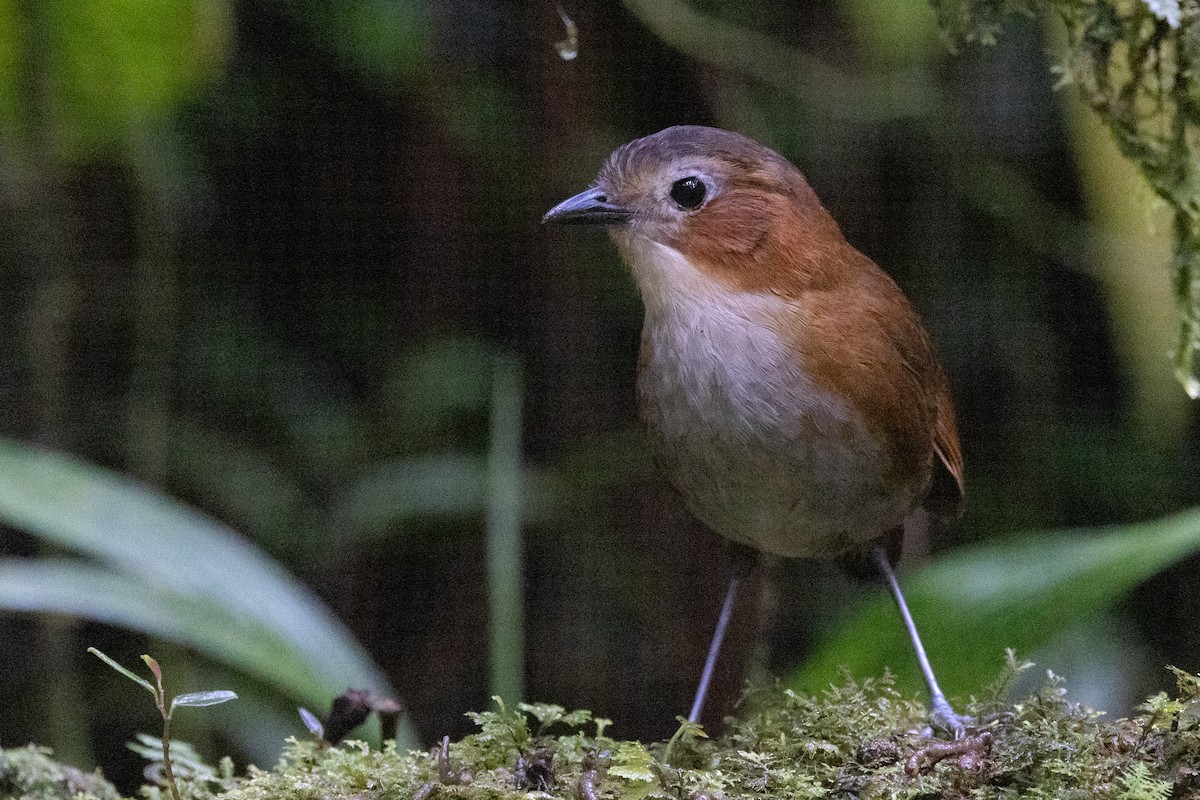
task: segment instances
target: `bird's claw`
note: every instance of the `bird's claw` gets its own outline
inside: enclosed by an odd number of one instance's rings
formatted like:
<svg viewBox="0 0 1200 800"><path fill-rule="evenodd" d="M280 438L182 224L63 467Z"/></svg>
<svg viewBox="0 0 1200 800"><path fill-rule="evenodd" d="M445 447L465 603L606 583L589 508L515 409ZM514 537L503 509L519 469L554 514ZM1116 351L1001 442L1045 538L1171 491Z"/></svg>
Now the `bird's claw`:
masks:
<svg viewBox="0 0 1200 800"><path fill-rule="evenodd" d="M965 737L969 726L973 726L975 722L971 717L957 714L944 698L935 698L932 704L931 725L934 730L943 731L950 734L953 739L957 741Z"/></svg>

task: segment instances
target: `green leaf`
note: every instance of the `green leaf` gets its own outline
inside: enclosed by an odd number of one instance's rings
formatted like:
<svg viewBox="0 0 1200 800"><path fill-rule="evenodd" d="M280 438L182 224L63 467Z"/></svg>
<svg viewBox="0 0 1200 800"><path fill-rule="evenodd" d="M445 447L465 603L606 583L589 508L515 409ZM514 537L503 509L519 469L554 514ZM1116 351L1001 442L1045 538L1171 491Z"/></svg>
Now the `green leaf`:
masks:
<svg viewBox="0 0 1200 800"><path fill-rule="evenodd" d="M483 456L456 453L443 453L417 457L400 457L383 460L371 466L349 488L334 516L339 529L365 536L378 535L387 531L396 523L420 517L452 517L483 514L485 506L485 469Z"/></svg>
<svg viewBox="0 0 1200 800"><path fill-rule="evenodd" d="M140 685L153 695L158 696L155 688L147 681L121 665L113 659L94 647L88 647L87 651L98 657L112 668L131 680ZM0 579L0 592L3 591L5 584ZM0 576L2 576L3 568L3 562L0 562Z"/></svg>
<svg viewBox="0 0 1200 800"><path fill-rule="evenodd" d="M612 775L632 781L652 783L657 782L657 775L654 758L641 742L619 742L612 757L612 764L608 771Z"/></svg>
<svg viewBox="0 0 1200 800"><path fill-rule="evenodd" d="M995 665L1008 647L1023 653L1032 652L1075 623L1095 616L1137 585L1187 555L1200 551L1200 509L1141 524L1021 536L990 545L961 549L935 561L901 583L942 687L952 694L978 691L995 674ZM921 686L912 650L891 599L880 592L827 639L789 682L799 689L816 691L839 679L843 665L858 675L880 674L886 666L895 672L898 686L915 691Z"/></svg>
<svg viewBox="0 0 1200 800"><path fill-rule="evenodd" d="M151 488L71 458L0 440L0 521L96 559L99 565L66 560L33 562L23 559L0 560L0 608L31 611L55 611L132 628L194 647L211 658L255 676L295 700L320 707L352 684L393 694L386 679L345 627L311 591L231 529Z"/></svg>
<svg viewBox="0 0 1200 800"><path fill-rule="evenodd" d="M388 534L412 519L482 517L487 509L487 465L484 456L452 451L419 456L387 458L371 465L348 487L338 503L332 516L337 530L345 537L373 537ZM572 494L573 487L549 471L526 469L522 478L522 503L525 520L535 522L564 519L579 503L582 492Z"/></svg>
<svg viewBox="0 0 1200 800"><path fill-rule="evenodd" d="M171 704L173 710L176 706L185 707L202 707L214 705L237 699L236 693L226 690L213 690L179 695L172 699Z"/></svg>
<svg viewBox="0 0 1200 800"><path fill-rule="evenodd" d="M0 609L61 613L124 627L194 647L213 659L243 671L291 697L321 705L345 687L333 676L323 675L308 655L299 652L276 632L237 615L203 598L181 596L165 588L81 562L64 559L29 560L12 558L0 560Z"/></svg>

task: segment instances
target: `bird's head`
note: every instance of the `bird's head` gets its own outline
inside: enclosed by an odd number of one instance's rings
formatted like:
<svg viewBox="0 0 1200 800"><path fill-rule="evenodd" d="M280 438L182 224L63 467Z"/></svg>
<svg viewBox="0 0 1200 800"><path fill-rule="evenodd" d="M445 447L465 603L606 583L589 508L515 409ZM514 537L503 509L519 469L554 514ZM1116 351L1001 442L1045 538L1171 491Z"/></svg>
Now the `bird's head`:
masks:
<svg viewBox="0 0 1200 800"><path fill-rule="evenodd" d="M542 222L606 225L626 253L648 241L675 250L702 271L729 280L746 289L770 287L807 262L816 266L827 251L844 245L844 238L800 172L780 154L740 134L702 126L675 126L620 146L609 158L591 187L550 209Z"/></svg>

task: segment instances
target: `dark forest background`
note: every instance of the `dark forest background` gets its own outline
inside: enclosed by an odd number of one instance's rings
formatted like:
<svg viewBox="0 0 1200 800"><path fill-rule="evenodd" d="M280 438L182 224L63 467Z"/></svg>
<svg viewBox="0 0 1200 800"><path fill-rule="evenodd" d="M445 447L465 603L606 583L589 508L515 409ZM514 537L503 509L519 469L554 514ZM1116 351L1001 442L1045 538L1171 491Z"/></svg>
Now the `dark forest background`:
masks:
<svg viewBox="0 0 1200 800"><path fill-rule="evenodd" d="M524 696L612 717L614 736L648 739L670 736L689 701L724 588L728 560L720 539L693 522L650 464L635 426L632 393L641 308L630 278L602 233L541 228L545 210L586 186L613 147L675 123L710 124L746 132L798 163L847 236L903 285L933 332L955 387L967 465L968 515L957 529L913 546L909 570L938 555L1031 532L1154 521L1200 502L1197 415L1170 372L1175 312L1169 284L1169 223L1149 191L1051 72L1054 26L1016 17L994 47L947 50L924 1L699 2L574 0L562 6L578 30L578 57L567 61L556 46L568 33L555 3L475 0L151 0L121 3L19 0L0 6L0 435L65 453L155 486L228 524L314 590L349 628L405 704L416 745L471 730L463 711L485 708L496 682L489 674L489 471L505 430L496 427L504 396L520 405L522 572L506 573L520 591ZM0 746L37 741L132 784L141 767L123 743L154 722L135 691L83 651L93 643L127 664L152 651L182 691L220 687L255 693L197 648L62 615L0 615ZM1167 662L1195 671L1200 655L1200 560L1181 555L1170 568L1042 635L1034 660L1065 674L1076 695L1119 713L1168 682ZM826 564L768 563L741 604L706 723L718 727L748 674L789 676L878 589L853 583ZM225 706L179 730L208 754L263 758L284 731L225 714ZM954 695L978 691L993 674L956 670L953 647L936 648L938 620L961 612L945 606L918 616ZM3 532L0 554L30 561L71 555L18 525ZM979 619L980 638L957 642L1000 669L1003 654ZM912 655L899 649L890 656L903 673Z"/></svg>

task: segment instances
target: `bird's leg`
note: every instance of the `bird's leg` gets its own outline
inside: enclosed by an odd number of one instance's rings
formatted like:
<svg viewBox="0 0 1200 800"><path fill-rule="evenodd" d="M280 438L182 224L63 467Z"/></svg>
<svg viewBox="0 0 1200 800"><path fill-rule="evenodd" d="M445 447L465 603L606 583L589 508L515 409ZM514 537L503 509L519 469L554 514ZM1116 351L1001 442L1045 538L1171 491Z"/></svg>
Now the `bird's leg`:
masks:
<svg viewBox="0 0 1200 800"><path fill-rule="evenodd" d="M879 546L874 552L874 558L888 585L895 600L916 654L919 665L931 695L932 721L934 725L951 733L956 740L965 734L965 724L969 720L956 714L946 698L938 683L888 557L885 547Z"/></svg>
<svg viewBox="0 0 1200 800"><path fill-rule="evenodd" d="M727 591L708 652L694 700L687 721L698 724L720 649L727 629L738 588L754 566L756 555L751 549L734 544L732 550L733 559Z"/></svg>

